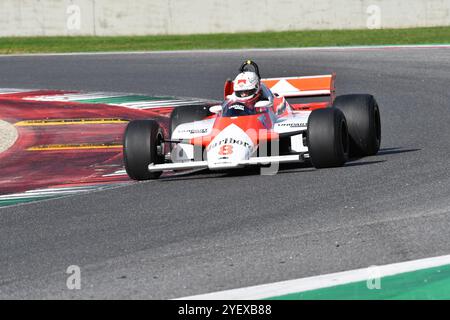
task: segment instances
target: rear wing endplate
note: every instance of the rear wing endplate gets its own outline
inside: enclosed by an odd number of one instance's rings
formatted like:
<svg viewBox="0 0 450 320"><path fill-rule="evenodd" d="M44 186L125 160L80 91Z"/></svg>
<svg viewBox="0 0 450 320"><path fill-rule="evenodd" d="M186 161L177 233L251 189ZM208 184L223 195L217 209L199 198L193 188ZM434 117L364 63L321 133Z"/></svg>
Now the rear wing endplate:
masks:
<svg viewBox="0 0 450 320"><path fill-rule="evenodd" d="M299 77L270 78L260 80L275 94L278 94L279 96L290 97L327 96L334 97L335 91L334 80L335 82L335 74L328 75L309 76Z"/></svg>

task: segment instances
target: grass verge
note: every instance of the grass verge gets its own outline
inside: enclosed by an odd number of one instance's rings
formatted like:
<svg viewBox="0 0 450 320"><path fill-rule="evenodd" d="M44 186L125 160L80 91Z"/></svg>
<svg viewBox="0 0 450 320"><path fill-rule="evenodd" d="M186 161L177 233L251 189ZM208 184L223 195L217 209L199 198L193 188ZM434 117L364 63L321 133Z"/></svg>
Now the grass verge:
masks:
<svg viewBox="0 0 450 320"><path fill-rule="evenodd" d="M0 54L31 53L56 53L81 52L134 51L180 50L201 49L223 49L303 47L338 46L363 45L381 45L434 44L450 44L450 27L434 27L432 28L393 29L365 30L337 30L272 32L250 33L192 35L128 36L106 37L83 36L63 37L12 37L0 38Z"/></svg>

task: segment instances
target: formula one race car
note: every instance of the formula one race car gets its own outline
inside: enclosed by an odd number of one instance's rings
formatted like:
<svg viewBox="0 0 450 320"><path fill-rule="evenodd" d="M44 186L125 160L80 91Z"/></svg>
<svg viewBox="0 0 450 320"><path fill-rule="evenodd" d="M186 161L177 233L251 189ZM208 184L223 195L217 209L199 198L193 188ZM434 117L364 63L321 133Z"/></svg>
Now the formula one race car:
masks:
<svg viewBox="0 0 450 320"><path fill-rule="evenodd" d="M343 166L350 156L368 156L376 154L379 150L381 136L380 113L377 103L372 95L364 94L341 95L335 98L334 75L328 75L282 78L261 79L258 66L253 61L246 61L239 69L240 73L234 81L227 80L224 91L225 101L219 105L188 106L175 108L171 114L170 137L165 137L159 124L154 120L136 120L129 123L125 131L123 148L125 168L131 178L137 180L157 179L163 171L196 169L225 170L257 165L264 167L287 162L309 162L316 168L338 167ZM326 101L290 103L286 99L297 98L306 98L313 101L312 97L325 97Z"/></svg>

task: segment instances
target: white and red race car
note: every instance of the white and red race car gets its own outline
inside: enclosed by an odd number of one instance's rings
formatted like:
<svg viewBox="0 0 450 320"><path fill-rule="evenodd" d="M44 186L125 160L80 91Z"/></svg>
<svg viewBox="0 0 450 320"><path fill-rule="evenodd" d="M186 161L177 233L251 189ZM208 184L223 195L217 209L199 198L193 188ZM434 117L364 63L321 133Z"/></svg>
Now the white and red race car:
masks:
<svg viewBox="0 0 450 320"><path fill-rule="evenodd" d="M137 180L157 179L163 171L198 169L223 170L259 165L263 168L269 168L280 163L309 161L315 168L322 168L343 166L350 156L367 156L376 154L380 146L381 135L380 112L376 101L371 94L354 94L335 97L334 74L314 76L261 79L262 98L252 106L237 102L231 98L233 91L232 82L228 80L225 84L224 94L225 100L221 105L188 106L175 108L171 116L170 137L165 137L159 124L153 120L136 120L129 123L125 131L123 147L125 168L131 178ZM246 61L240 68L241 72L253 69L259 77L259 67L252 61ZM306 98L313 101L297 103L288 103L290 98ZM323 101L314 101L313 97L321 97Z"/></svg>

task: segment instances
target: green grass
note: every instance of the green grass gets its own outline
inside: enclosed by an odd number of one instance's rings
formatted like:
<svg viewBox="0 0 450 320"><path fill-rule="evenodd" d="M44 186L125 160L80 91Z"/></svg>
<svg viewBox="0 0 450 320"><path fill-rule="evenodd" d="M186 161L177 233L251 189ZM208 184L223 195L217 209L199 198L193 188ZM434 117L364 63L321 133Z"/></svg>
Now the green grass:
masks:
<svg viewBox="0 0 450 320"><path fill-rule="evenodd" d="M168 36L164 35L158 36L130 36L108 37L93 37L89 36L75 37L22 37L0 38L0 53L4 54L23 53L53 53L76 52L123 51L187 50L192 49L223 49L256 48L305 47L329 46L371 45L408 44L450 44L450 27L434 27L432 28L395 29L365 30L338 30L273 32L225 34Z"/></svg>

